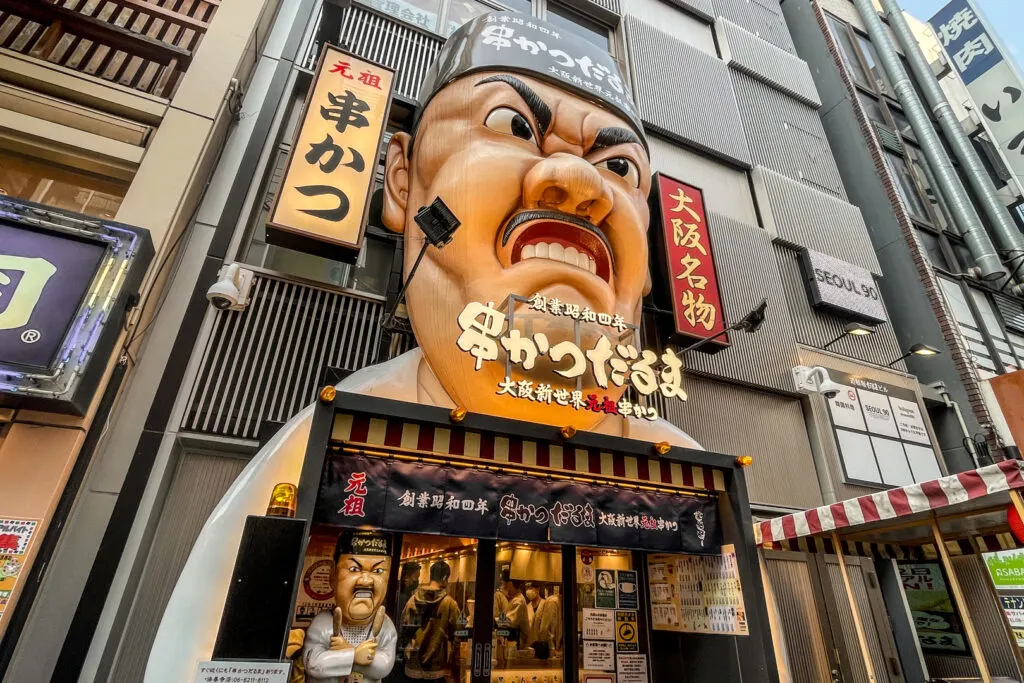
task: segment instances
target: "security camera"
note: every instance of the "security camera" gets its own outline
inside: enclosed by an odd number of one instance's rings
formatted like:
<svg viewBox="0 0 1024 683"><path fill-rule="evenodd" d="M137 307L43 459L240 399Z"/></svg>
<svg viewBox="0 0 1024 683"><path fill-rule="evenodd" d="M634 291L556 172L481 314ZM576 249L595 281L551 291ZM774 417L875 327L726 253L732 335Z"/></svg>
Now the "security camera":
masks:
<svg viewBox="0 0 1024 683"><path fill-rule="evenodd" d="M209 302L218 310L233 310L237 311L244 310L248 302L253 273L242 268L237 264L231 264L223 267L219 273L219 279L207 291L206 296Z"/></svg>
<svg viewBox="0 0 1024 683"><path fill-rule="evenodd" d="M818 393L830 400L836 397L845 387L831 380L827 369L820 366L809 368L805 366L798 366L793 368L793 375L797 390L806 393Z"/></svg>
<svg viewBox="0 0 1024 683"><path fill-rule="evenodd" d="M818 392L826 398L830 400L834 398L839 394L843 387L830 379L826 379L819 384Z"/></svg>

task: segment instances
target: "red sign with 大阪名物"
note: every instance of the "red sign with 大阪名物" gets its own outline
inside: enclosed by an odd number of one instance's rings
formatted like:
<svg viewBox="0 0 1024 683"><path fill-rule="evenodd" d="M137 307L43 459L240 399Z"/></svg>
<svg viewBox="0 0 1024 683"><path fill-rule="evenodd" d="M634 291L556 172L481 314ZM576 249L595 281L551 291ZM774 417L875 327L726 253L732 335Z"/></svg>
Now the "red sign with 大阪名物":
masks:
<svg viewBox="0 0 1024 683"><path fill-rule="evenodd" d="M656 180L661 228L676 329L679 334L696 339L703 339L724 332L726 325L716 274L701 190L658 173ZM728 337L724 334L710 343L728 346Z"/></svg>

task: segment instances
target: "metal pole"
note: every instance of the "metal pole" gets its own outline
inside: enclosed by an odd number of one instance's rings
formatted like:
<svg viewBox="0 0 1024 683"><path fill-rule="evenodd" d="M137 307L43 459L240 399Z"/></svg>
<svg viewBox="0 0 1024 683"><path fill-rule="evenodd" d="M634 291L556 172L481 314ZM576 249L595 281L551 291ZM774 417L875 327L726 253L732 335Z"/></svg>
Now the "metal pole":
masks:
<svg viewBox="0 0 1024 683"><path fill-rule="evenodd" d="M872 0L853 0L863 20L871 41L875 48L880 62L892 85L898 99L903 106L908 120L920 143L921 149L935 177L937 188L945 198L953 219L974 258L981 278L987 280L998 279L1006 275L999 256L972 203L940 141L937 133L906 72L883 24L875 9Z"/></svg>
<svg viewBox="0 0 1024 683"><path fill-rule="evenodd" d="M850 580L840 540L837 534L833 533L832 538L834 549L838 558L840 568L847 598L852 614L857 637L869 683L874 683L878 680L874 670L874 665L871 657L863 624Z"/></svg>
<svg viewBox="0 0 1024 683"><path fill-rule="evenodd" d="M923 54L905 18L897 0L880 0L888 17L894 36L904 51L912 71L954 154L962 166L965 175L994 231L996 240L1003 252L1010 255L1006 262L1011 265L1016 259L1018 267L1024 258L1024 237L1012 219L1007 208L998 198L988 174L976 150L963 130ZM1017 278L1018 284L1024 280Z"/></svg>
<svg viewBox="0 0 1024 683"><path fill-rule="evenodd" d="M992 683L992 678L976 631L962 590L943 540L937 520L933 512L931 524L933 535L941 561L946 571L949 586L960 609L960 616L963 622L968 641L975 655L976 662L978 666L982 683Z"/></svg>

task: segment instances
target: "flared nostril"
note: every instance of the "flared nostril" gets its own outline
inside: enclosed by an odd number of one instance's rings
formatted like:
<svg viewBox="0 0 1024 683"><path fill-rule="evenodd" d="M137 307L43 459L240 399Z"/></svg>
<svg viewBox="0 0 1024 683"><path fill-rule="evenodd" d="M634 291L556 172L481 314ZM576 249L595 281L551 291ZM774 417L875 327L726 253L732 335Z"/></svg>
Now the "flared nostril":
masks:
<svg viewBox="0 0 1024 683"><path fill-rule="evenodd" d="M562 205L568 199L568 193L563 188L553 185L544 189L542 196L542 202L547 205L558 206Z"/></svg>

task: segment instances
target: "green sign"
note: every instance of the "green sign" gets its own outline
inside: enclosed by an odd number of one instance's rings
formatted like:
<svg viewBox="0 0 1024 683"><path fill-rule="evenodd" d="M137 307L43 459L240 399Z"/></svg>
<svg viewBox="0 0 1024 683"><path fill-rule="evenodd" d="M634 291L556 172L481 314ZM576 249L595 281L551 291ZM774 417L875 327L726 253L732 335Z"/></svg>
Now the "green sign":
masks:
<svg viewBox="0 0 1024 683"><path fill-rule="evenodd" d="M1024 550L1017 549L983 554L984 559L993 583L997 589L1024 589Z"/></svg>

